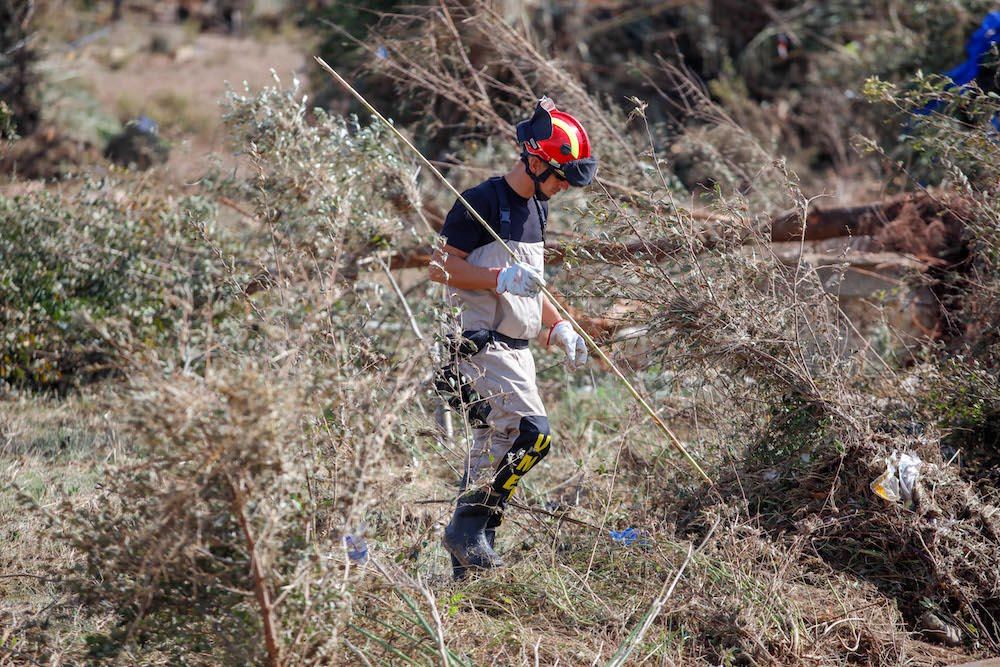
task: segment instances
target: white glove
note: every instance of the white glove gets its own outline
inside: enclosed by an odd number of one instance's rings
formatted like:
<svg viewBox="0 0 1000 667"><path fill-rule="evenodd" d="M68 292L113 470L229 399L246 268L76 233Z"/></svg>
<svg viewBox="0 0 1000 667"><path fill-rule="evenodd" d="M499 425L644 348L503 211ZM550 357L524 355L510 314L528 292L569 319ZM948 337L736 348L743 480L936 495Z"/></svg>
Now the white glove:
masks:
<svg viewBox="0 0 1000 667"><path fill-rule="evenodd" d="M536 297L545 282L544 278L539 270L527 264L517 263L511 266L503 267L497 277L496 293L500 294L507 292L514 296L527 297Z"/></svg>
<svg viewBox="0 0 1000 667"><path fill-rule="evenodd" d="M564 349L566 353L566 367L572 371L582 368L588 360L588 352L586 343L582 336L578 334L568 320L561 320L551 327L548 338L549 345L555 344Z"/></svg>

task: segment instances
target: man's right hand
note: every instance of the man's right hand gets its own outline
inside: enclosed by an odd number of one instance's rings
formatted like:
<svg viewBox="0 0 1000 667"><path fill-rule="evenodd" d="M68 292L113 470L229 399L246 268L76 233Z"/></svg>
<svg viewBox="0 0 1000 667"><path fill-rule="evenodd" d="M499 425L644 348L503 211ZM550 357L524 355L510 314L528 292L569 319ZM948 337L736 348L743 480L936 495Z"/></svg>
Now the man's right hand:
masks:
<svg viewBox="0 0 1000 667"><path fill-rule="evenodd" d="M518 263L513 265L502 268L497 276L496 293L501 294L505 292L515 296L531 298L537 296L541 287L545 285L545 281L540 271L530 265L522 263Z"/></svg>

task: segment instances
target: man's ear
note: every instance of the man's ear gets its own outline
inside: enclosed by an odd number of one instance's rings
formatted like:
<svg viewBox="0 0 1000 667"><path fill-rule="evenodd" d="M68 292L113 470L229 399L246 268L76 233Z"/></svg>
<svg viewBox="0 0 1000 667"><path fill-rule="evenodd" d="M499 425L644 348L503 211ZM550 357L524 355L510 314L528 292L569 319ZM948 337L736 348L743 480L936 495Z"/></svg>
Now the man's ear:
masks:
<svg viewBox="0 0 1000 667"><path fill-rule="evenodd" d="M529 167L533 173L538 174L542 173L548 165L544 161L537 157L533 155L529 155L528 158Z"/></svg>

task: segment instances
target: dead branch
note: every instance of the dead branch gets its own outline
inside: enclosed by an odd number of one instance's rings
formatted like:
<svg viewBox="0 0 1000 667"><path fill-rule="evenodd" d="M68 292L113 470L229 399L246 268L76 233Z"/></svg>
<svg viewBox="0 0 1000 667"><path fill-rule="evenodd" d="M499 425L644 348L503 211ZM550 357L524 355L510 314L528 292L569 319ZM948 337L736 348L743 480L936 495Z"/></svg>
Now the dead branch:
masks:
<svg viewBox="0 0 1000 667"><path fill-rule="evenodd" d="M233 494L233 509L239 521L247 544L254 583L255 595L260 608L268 657L268 666L273 667L280 667L281 663L277 635L277 627L266 579L257 551L256 541L251 531L246 513L246 499L238 483L230 478L229 484Z"/></svg>

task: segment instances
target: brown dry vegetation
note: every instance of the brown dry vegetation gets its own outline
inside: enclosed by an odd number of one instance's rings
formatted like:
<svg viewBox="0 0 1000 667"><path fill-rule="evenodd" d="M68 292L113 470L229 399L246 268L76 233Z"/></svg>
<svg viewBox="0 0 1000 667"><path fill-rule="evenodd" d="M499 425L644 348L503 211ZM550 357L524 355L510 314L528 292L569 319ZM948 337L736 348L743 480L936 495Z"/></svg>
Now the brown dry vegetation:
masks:
<svg viewBox="0 0 1000 667"><path fill-rule="evenodd" d="M345 30L260 21L240 39L175 27L166 3L125 2L126 24L68 56L62 45L101 26L111 9L70 2L38 3L35 26L42 93L75 61L77 84L42 116L43 131L5 147L0 219L3 414L0 430L0 664L285 665L957 664L1000 653L1000 555L998 323L1000 288L994 97L953 92L913 72L950 67L986 7L972 0L960 3L542 3L440 3L397 8L366 35L354 10L318 3L288 3L285 8L340 19ZM455 583L438 536L454 502L467 434L457 414L446 420L429 382L452 318L437 287L401 259L426 254L450 199L383 126L314 108L289 70L306 60L300 45L325 39L369 50L364 89L439 161L459 187L509 165L511 125L542 91L580 115L598 148L602 166L596 186L559 201L550 232L550 284L603 335L602 344L714 480L703 484L600 362L572 378L553 354L538 350L540 378L555 436L554 453L525 481L498 541L507 568ZM152 113L175 149L170 162L141 173L111 167L81 142L105 139L119 114ZM924 461L912 500L887 502L869 486L904 451ZM899 116L933 96L947 103L904 140L898 139ZM316 70L309 87L335 109L349 108ZM226 95L217 115L222 79L255 81ZM203 160L225 137L233 162ZM351 559L347 538L367 541L368 560ZM633 545L612 541L609 530L638 529ZM791 61L774 54L778 34L791 38ZM926 42L951 45L921 56Z"/></svg>

